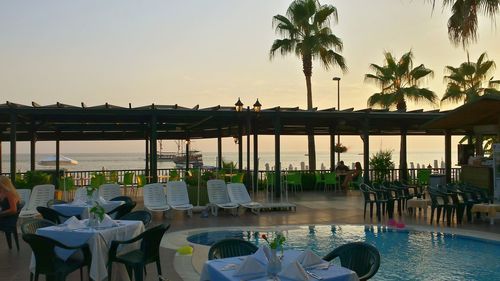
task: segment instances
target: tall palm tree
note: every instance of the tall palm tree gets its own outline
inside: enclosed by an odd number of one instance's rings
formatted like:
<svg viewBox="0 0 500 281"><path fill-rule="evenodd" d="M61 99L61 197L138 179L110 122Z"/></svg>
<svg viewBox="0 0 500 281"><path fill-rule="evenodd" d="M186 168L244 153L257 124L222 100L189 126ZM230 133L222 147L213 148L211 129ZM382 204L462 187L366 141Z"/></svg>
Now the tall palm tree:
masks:
<svg viewBox="0 0 500 281"><path fill-rule="evenodd" d="M452 14L448 21L448 34L451 41L457 45L461 43L464 48L471 43L477 41L478 14L483 14L491 18L494 23L495 17L500 9L500 0L443 0L443 7L451 7ZM436 0L432 0L434 8Z"/></svg>
<svg viewBox="0 0 500 281"><path fill-rule="evenodd" d="M340 67L343 72L347 70L344 58L338 52L342 51L343 45L341 39L334 35L330 27L330 18L337 22L338 18L337 11L335 7L331 5L322 5L316 0L295 0L290 5L285 16L279 14L273 17L273 26L278 34L284 37L274 41L270 50L270 58L272 59L278 51L282 56L293 53L301 58L306 81L307 97L307 110L313 109L311 80L312 72L312 63L313 59L319 59L325 69L336 66ZM309 130L308 139L308 144L309 166L310 170L315 170L316 164L314 136L313 132Z"/></svg>
<svg viewBox="0 0 500 281"><path fill-rule="evenodd" d="M374 73L366 74L365 81L370 81L380 85L381 91L370 96L368 100L368 107L378 106L387 109L396 106L397 110L404 112L407 108L406 100L411 100L416 102L425 101L434 104L437 99L436 93L426 88L419 88L422 81L425 78L433 75L433 71L427 68L422 64L413 69L413 54L410 50L398 60L389 52L384 53L385 60L384 65L371 64L370 67Z"/></svg>
<svg viewBox="0 0 500 281"><path fill-rule="evenodd" d="M500 94L500 92L495 87L500 86L500 82L487 78L495 69L495 62L487 59L487 54L483 53L479 57L476 62L472 62L468 61L461 64L457 67L450 66L446 66L446 71L450 74L443 78L448 82L446 91L441 100L443 102L462 102L467 103L473 101L484 94ZM485 84L489 86L484 87Z"/></svg>

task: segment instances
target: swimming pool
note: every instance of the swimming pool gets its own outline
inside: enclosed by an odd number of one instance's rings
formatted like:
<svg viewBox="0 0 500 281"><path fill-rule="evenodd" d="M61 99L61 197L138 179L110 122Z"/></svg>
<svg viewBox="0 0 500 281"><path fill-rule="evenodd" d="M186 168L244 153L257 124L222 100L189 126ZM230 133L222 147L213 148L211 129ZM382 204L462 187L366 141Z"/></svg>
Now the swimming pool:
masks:
<svg viewBox="0 0 500 281"><path fill-rule="evenodd" d="M285 248L290 249L301 249L310 248L319 255L323 256L336 247L349 242L364 241L374 245L379 249L381 256L381 268L372 280L500 280L500 243L498 242L457 235L434 232L398 230L385 227L350 225L318 225L314 226L301 226L283 231L286 237ZM221 239L232 237L247 240L259 245L266 242L260 238L261 234L273 235L273 232L224 230L199 233L188 237L189 242L199 244L210 245Z"/></svg>

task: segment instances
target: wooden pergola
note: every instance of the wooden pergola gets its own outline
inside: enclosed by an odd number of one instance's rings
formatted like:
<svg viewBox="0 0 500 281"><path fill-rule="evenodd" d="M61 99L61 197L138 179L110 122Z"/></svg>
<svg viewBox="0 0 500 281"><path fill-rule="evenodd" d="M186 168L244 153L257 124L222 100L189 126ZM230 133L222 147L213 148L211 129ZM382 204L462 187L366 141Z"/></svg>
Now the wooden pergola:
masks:
<svg viewBox="0 0 500 281"><path fill-rule="evenodd" d="M94 106L76 106L59 103L43 106L33 102L31 106L8 102L0 105L0 141L10 141L10 172L13 177L16 172L16 141L27 141L31 142L31 170L35 169L36 141L56 141L56 155L59 156L59 142L64 141L119 140L145 140L146 172L153 180L157 181L157 140L202 139L210 138L217 139L218 169L222 163L222 138L233 137L238 139L239 170L243 169L243 137L246 136L247 173L250 174L250 141L253 137L254 178L253 183L257 182L258 168L258 136L263 135L273 135L275 139L275 170L277 176L281 171L280 162L280 136L307 135L311 130L315 135L330 136L330 167L335 167L335 135L356 135L362 138L364 145L364 168L369 166L369 146L370 136L401 136L401 169L407 170L406 149L406 137L414 135L444 135L446 147L448 179L451 171L451 135L464 135L464 129L451 129L447 130L423 127L422 125L447 113L436 110L393 111L368 109L358 110L350 109L338 110L334 108L306 110L295 108L275 107L261 110L260 107L218 106L203 108L196 106L191 108L174 105L151 105L136 107L122 107L109 104ZM280 177L276 176L275 184L280 187ZM364 178L368 180L368 169L364 169ZM408 173L402 173L404 179ZM58 164L55 172L59 171Z"/></svg>

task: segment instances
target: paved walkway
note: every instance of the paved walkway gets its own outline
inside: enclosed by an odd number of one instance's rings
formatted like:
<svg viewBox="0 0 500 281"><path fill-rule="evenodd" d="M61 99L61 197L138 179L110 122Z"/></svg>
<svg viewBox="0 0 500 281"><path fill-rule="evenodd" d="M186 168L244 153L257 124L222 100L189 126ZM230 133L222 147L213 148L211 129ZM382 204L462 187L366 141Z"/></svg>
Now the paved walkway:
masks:
<svg viewBox="0 0 500 281"><path fill-rule="evenodd" d="M266 226L312 224L334 224L338 223L357 224L386 224L388 219L384 218L381 223L370 219L367 211L367 220L363 219L363 199L357 191L348 194L316 192L304 192L290 198L297 204L297 212L283 211L262 212L260 217L249 212L236 217L226 214L222 214L217 217L202 218L199 214L195 213L192 218L180 213L176 213L170 218L165 218L160 214L155 214L153 224L162 223L170 223L171 227L168 233L189 229L213 227L242 226ZM29 247L26 243L20 242L21 250L8 250L5 238L0 237L0 281L29 280L29 274L27 270L31 254ZM400 219L396 214L396 219L402 220L408 225L425 226L444 231L461 232L472 232L479 231L500 239L500 222L498 219L495 225L490 225L488 220L478 220L458 226L454 221L449 229L445 227L446 223L440 222L439 225L429 226L429 218L424 218L423 213L414 217L404 214ZM175 251L167 248L162 248L161 253L163 271L168 280L183 280L175 270L174 261ZM155 267L151 265L148 269L148 274L145 280L158 280ZM67 280L72 281L80 280L78 274L74 273ZM142 201L137 208L142 210ZM168 234L164 239L169 239ZM176 259L177 263L182 259Z"/></svg>

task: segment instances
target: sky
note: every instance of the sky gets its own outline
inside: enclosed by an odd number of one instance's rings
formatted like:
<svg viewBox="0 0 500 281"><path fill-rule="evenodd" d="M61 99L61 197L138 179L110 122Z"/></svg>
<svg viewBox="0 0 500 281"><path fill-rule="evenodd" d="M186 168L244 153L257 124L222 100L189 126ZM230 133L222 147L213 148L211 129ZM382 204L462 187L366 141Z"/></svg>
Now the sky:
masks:
<svg viewBox="0 0 500 281"><path fill-rule="evenodd" d="M34 101L44 106L58 102L77 105L83 102L89 106L107 103L124 106L140 106L150 104L177 104L188 107L208 107L220 104L232 106L240 96L245 106L253 104L258 97L264 108L306 106L305 81L300 60L294 55L269 59L269 49L274 39L278 38L272 26L272 16L285 13L291 0L240 0L134 1L130 0L14 1L0 0L0 102L7 101L29 105ZM364 109L369 96L378 90L375 85L364 82L364 74L369 73L369 63L383 64L383 51L391 51L398 57L409 50L413 50L415 64L422 63L436 72L426 85L441 98L446 86L443 79L445 65L457 66L466 60L466 50L451 44L448 39L446 24L449 12L438 5L434 11L427 0L344 0L320 2L334 5L338 10L338 24L332 23L332 32L343 40L344 48L341 54L345 57L349 71L343 74L339 69L324 70L316 60L313 65L313 106L321 108L335 107L337 103L337 86L331 77L340 76L341 108ZM468 48L472 60L486 51L490 59L500 62L499 36L495 25L488 18L479 18L479 41ZM62 144L62 152L79 152L91 149L96 152L143 151L143 142L93 143ZM409 144L416 149L427 149L435 139L440 144L431 148L441 150L444 146L444 138L410 139ZM371 141L375 148L384 147L398 149L399 138L375 139ZM283 142L282 150L306 149L306 137ZM356 137L345 137L346 146L361 151L361 140ZM215 140L198 141L198 149L216 151ZM440 106L409 103L408 109L436 109ZM53 143L39 143L39 152L49 152L55 150ZM272 138L262 138L261 149L273 150ZM318 138L318 150L328 149L328 138ZM231 150L236 149L231 140L224 140L224 146ZM457 104L445 104L442 109L453 109ZM28 152L28 145L22 144L19 152ZM8 143L3 143L3 152L8 151Z"/></svg>

